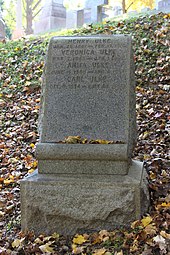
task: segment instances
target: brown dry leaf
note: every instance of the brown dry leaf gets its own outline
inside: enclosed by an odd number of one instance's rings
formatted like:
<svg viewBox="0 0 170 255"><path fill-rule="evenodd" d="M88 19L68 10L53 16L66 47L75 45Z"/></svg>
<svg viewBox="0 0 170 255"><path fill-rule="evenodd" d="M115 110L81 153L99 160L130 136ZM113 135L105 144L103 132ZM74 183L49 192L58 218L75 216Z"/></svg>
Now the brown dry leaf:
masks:
<svg viewBox="0 0 170 255"><path fill-rule="evenodd" d="M138 239L137 241L136 238L133 242L132 246L130 247L130 251L133 252L137 251L139 247Z"/></svg>
<svg viewBox="0 0 170 255"><path fill-rule="evenodd" d="M82 247L77 247L77 245L76 244L72 244L72 253L75 254L82 254L82 253L84 249L83 245Z"/></svg>
<svg viewBox="0 0 170 255"><path fill-rule="evenodd" d="M165 231L161 231L160 234L161 236L167 239L170 239L170 234L166 233Z"/></svg>
<svg viewBox="0 0 170 255"><path fill-rule="evenodd" d="M65 138L64 141L65 143L74 144L79 143L81 141L81 137L79 136L69 136Z"/></svg>
<svg viewBox="0 0 170 255"><path fill-rule="evenodd" d="M131 224L131 228L134 229L139 226L140 226L140 222L141 221L137 220L135 221Z"/></svg>
<svg viewBox="0 0 170 255"><path fill-rule="evenodd" d="M119 252L115 253L115 255L123 255L123 251L122 250Z"/></svg>
<svg viewBox="0 0 170 255"><path fill-rule="evenodd" d="M156 226L152 224L150 224L145 227L145 231L147 235L154 236L156 234L157 230Z"/></svg>
<svg viewBox="0 0 170 255"><path fill-rule="evenodd" d="M91 254L93 255L105 255L106 251L106 249L104 248L100 248L102 249L97 249L94 251L95 252Z"/></svg>
<svg viewBox="0 0 170 255"><path fill-rule="evenodd" d="M3 211L0 211L0 217L3 217L5 214Z"/></svg>
<svg viewBox="0 0 170 255"><path fill-rule="evenodd" d="M93 245L99 243L101 243L101 240L98 233L93 233L91 237L91 242Z"/></svg>
<svg viewBox="0 0 170 255"><path fill-rule="evenodd" d="M104 242L108 240L110 236L110 233L106 230L101 230L99 233L99 239Z"/></svg>

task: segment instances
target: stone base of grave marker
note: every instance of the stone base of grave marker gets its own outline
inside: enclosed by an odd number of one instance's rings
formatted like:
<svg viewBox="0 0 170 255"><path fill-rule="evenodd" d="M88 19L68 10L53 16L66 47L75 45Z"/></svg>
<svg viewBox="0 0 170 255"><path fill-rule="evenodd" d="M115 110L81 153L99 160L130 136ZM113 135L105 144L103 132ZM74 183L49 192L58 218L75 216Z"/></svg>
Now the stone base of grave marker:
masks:
<svg viewBox="0 0 170 255"><path fill-rule="evenodd" d="M34 230L36 234L44 233L49 234L55 232L66 235L73 234L86 230L93 230L110 229L114 227L127 226L135 220L139 218L143 212L147 211L149 198L148 197L147 187L145 182L146 178L143 163L133 160L128 175L121 176L119 175L77 175L73 177L73 175L66 175L41 174L35 173L21 182L21 197L22 227L23 231Z"/></svg>
<svg viewBox="0 0 170 255"><path fill-rule="evenodd" d="M50 174L71 174L75 175L80 174L94 174L98 175L102 174L123 175L127 174L129 168L130 160L127 153L128 148L127 144L101 144L67 144L45 143L39 143L36 147L36 154L38 161L38 165L39 173Z"/></svg>

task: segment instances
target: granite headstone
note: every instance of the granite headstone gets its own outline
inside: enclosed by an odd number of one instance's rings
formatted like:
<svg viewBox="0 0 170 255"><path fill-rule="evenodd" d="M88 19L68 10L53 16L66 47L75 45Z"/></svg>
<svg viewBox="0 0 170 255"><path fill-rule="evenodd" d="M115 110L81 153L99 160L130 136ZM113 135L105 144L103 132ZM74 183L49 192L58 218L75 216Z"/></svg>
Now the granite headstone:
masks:
<svg viewBox="0 0 170 255"><path fill-rule="evenodd" d="M38 171L21 182L21 199L22 227L23 231L34 230L37 234L42 232L51 233L55 231L62 234L73 234L79 230L88 229L107 229L117 226L127 225L133 220L137 219L148 207L148 197L147 186L145 182L145 170L142 162L131 160L133 149L136 139L135 100L135 87L133 55L131 37L127 35L111 36L69 37L54 37L50 41L46 63L42 93L40 121L40 141L37 147ZM98 139L115 141L111 144L63 144L62 141L68 136L79 136L89 139Z"/></svg>

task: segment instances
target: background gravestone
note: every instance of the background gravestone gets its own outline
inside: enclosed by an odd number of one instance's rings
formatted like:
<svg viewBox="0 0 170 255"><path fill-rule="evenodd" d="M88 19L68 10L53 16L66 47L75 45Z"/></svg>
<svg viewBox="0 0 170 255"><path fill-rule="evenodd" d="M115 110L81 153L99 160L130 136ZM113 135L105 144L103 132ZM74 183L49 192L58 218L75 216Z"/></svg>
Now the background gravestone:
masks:
<svg viewBox="0 0 170 255"><path fill-rule="evenodd" d="M131 160L132 153L136 138L135 101L135 89L133 56L131 38L127 35L119 35L115 36L73 37L57 37L52 39L49 46L46 64L42 96L40 131L40 142L37 146L38 172L27 178L21 182L22 230L32 229L37 233L43 232L50 233L56 231L63 234L72 234L82 229L108 229L114 226L126 225L138 218L148 205L147 194L147 187L145 183L145 172L143 168L143 163ZM114 144L64 144L59 142L67 136L75 136L78 135L92 139L100 139L115 140Z"/></svg>
<svg viewBox="0 0 170 255"><path fill-rule="evenodd" d="M55 30L57 29L58 30L66 27L66 10L64 6L63 5L63 0L46 0L42 8L42 11L40 16L40 20L34 24L35 29L34 30L35 33L39 33L44 32L55 29Z"/></svg>
<svg viewBox="0 0 170 255"><path fill-rule="evenodd" d="M99 18L98 17L98 6L108 5L106 4L108 4L108 0L96 0L94 4L94 1L92 0L86 0L85 3L85 8L90 8L91 10L91 22L97 22ZM99 15L100 17L100 14Z"/></svg>

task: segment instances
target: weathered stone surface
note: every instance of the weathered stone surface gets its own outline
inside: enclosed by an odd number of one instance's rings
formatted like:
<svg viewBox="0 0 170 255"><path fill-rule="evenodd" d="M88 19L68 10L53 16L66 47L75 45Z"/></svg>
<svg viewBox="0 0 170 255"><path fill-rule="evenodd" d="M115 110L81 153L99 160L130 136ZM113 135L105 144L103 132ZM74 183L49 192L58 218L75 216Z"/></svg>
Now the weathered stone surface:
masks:
<svg viewBox="0 0 170 255"><path fill-rule="evenodd" d="M40 143L54 143L59 141L70 135L78 135L92 139L102 139L119 141L123 141L127 146L127 154L130 159L136 138L135 113L134 73L132 52L131 45L131 39L129 36L119 35L120 36L67 37L53 38L50 43L48 53L45 72L41 121L41 134Z"/></svg>
<svg viewBox="0 0 170 255"><path fill-rule="evenodd" d="M105 175L96 177L91 175L78 175L73 177L73 175L47 175L37 173L21 182L22 228L23 230L32 229L38 234L44 232L48 234L56 231L61 234L73 234L84 229L111 229L111 228L129 224L134 220L138 219L143 211L143 210L147 210L148 202L148 195L144 180L145 178L143 168L143 164L135 161L133 161L128 175L122 176Z"/></svg>
<svg viewBox="0 0 170 255"><path fill-rule="evenodd" d="M71 174L103 174L118 174L123 175L127 174L129 166L129 161L127 155L127 144L112 144L108 145L100 144L66 144L44 143L38 143L36 149L36 154L38 162L39 173L50 173L56 174L60 173Z"/></svg>

